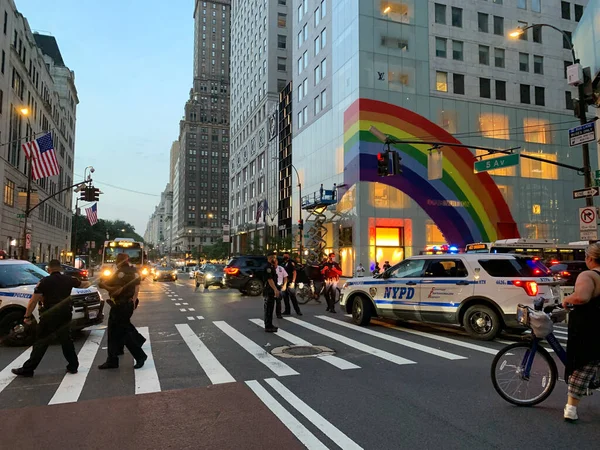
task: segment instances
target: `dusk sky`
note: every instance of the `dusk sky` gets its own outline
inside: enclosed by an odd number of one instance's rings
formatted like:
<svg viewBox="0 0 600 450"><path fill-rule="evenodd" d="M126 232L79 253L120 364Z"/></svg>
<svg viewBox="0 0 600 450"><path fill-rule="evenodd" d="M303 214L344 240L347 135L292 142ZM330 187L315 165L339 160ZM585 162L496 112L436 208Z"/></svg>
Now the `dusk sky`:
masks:
<svg viewBox="0 0 600 450"><path fill-rule="evenodd" d="M85 166L93 166L95 184L104 192L98 205L99 217L105 219L122 219L134 225L138 233L143 235L147 221L168 181L169 153L172 142L178 138L179 123L192 81L193 37L193 0L176 0L170 3L159 0L15 0L17 8L28 20L31 30L53 35L57 39L65 64L74 72L79 98L75 152L75 181L82 180Z"/></svg>

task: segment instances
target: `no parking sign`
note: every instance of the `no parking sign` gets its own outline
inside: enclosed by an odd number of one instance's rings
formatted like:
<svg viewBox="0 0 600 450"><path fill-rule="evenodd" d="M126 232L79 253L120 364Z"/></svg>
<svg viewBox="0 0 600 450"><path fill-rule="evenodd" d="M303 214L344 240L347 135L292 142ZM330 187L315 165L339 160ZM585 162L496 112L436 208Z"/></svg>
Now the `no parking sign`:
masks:
<svg viewBox="0 0 600 450"><path fill-rule="evenodd" d="M580 237L581 240L590 241L594 241L598 240L597 223L597 211L595 207L587 207L583 208L579 208Z"/></svg>

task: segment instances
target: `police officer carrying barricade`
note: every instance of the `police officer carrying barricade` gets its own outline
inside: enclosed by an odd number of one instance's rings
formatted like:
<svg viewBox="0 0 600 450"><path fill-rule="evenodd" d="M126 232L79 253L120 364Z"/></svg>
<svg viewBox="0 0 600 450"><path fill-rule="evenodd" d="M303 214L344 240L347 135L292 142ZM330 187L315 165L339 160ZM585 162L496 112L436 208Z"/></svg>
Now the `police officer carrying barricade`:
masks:
<svg viewBox="0 0 600 450"><path fill-rule="evenodd" d="M291 315L290 304L290 300L297 315L302 316L298 303L296 295L296 286L297 270L296 263L290 259L290 255L288 251L283 254L283 262L284 260L283 268L287 274L288 278L287 288L283 294L284 308L283 315Z"/></svg>
<svg viewBox="0 0 600 450"><path fill-rule="evenodd" d="M136 269L128 263L129 258L127 254L121 253L116 257L117 268L114 274L107 280L100 283L99 287L106 289L109 293L111 309L108 321L108 356L106 362L100 365L98 369L110 369L119 367L119 354L124 344L136 360L134 368L142 368L148 356L141 348L145 339L141 340L131 321L139 291L141 279Z"/></svg>
<svg viewBox="0 0 600 450"><path fill-rule="evenodd" d="M73 342L70 335L70 324L72 317L72 304L70 297L72 289L80 287L84 288L90 286L89 282L81 281L73 277L61 274L62 267L59 260L51 260L48 265L49 276L43 278L37 285L27 307L24 319L25 325L31 325L33 321L32 313L39 302L39 315L40 319L36 329L36 339L30 357L21 368L11 369L14 374L26 377L31 377L48 349L50 339L55 336L62 346L63 355L67 360L68 364L66 368L67 373L75 374L78 370L79 363Z"/></svg>
<svg viewBox="0 0 600 450"><path fill-rule="evenodd" d="M278 328L273 325L273 315L276 300L281 298L281 293L277 286L277 281L278 277L276 267L277 269L277 259L275 253L269 253L267 256L268 260L268 264L265 270L264 287L263 291L264 299L264 320L265 332L277 332Z"/></svg>
<svg viewBox="0 0 600 450"><path fill-rule="evenodd" d="M322 272L325 279L325 292L324 292L328 307L327 307L326 311L335 313L335 303L337 295L337 289L339 278L342 273L340 265L335 260L335 254L330 252L327 262L323 266Z"/></svg>

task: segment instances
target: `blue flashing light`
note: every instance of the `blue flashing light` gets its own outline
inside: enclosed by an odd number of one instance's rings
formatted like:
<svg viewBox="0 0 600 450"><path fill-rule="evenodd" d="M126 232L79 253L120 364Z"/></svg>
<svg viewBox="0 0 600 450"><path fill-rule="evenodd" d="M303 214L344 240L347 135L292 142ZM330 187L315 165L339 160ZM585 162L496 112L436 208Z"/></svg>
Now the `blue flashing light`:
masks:
<svg viewBox="0 0 600 450"><path fill-rule="evenodd" d="M458 250L459 249L455 246L450 246L449 249L449 251L453 252L457 252Z"/></svg>

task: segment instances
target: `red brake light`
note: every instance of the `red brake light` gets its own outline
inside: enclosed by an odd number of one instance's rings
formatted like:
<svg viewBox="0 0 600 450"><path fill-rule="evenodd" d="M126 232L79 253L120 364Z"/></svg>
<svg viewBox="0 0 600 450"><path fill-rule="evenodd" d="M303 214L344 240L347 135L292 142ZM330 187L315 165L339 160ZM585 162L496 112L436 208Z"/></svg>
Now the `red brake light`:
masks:
<svg viewBox="0 0 600 450"><path fill-rule="evenodd" d="M235 274L239 273L239 268L225 268L224 271L227 275L237 275Z"/></svg>
<svg viewBox="0 0 600 450"><path fill-rule="evenodd" d="M556 260L551 260L550 263L550 265L554 265L559 264L560 261Z"/></svg>
<svg viewBox="0 0 600 450"><path fill-rule="evenodd" d="M86 270L82 270L81 273L83 276L87 276L88 275L88 271Z"/></svg>
<svg viewBox="0 0 600 450"><path fill-rule="evenodd" d="M538 275L542 273L541 270L537 269L535 269L534 272L535 275Z"/></svg>
<svg viewBox="0 0 600 450"><path fill-rule="evenodd" d="M378 153L377 155L377 159L380 161L383 161L384 160L384 156L383 153Z"/></svg>
<svg viewBox="0 0 600 450"><path fill-rule="evenodd" d="M570 272L566 271L562 271L561 273L560 271L560 275L566 277L571 276Z"/></svg>
<svg viewBox="0 0 600 450"><path fill-rule="evenodd" d="M513 285L517 287L522 287L526 292L528 296L535 296L538 294L539 290L538 284L534 281L529 281L515 280L514 282L513 280Z"/></svg>

